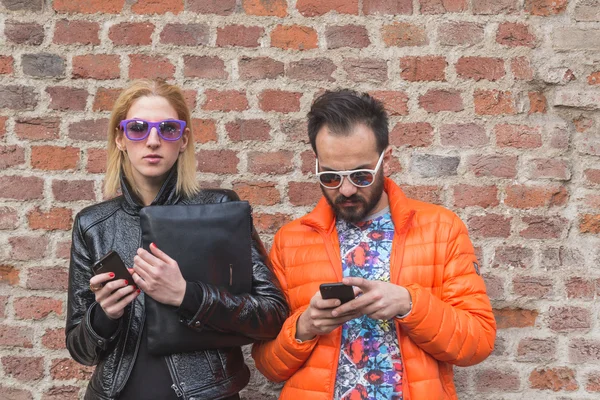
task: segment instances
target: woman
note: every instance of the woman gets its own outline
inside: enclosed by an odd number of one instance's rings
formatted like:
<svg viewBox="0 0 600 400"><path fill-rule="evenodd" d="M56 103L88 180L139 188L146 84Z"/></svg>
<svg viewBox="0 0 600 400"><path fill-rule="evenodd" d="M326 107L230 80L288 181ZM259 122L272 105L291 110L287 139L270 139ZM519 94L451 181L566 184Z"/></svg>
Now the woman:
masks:
<svg viewBox="0 0 600 400"><path fill-rule="evenodd" d="M161 81L139 80L123 91L114 105L108 129L108 163L105 182L105 195L114 196L120 187L122 195L84 209L77 215L73 229L70 267L66 342L73 359L85 365L97 365L85 395L85 399L238 399L238 392L248 383L249 373L239 346L177 354L162 357L150 354L147 347L143 296L148 295L159 302L175 306L181 322L193 329L212 329L222 332L237 333L253 340L264 340L276 337L287 314L287 306L276 279L267 266L264 248L257 235L253 233L252 263L253 277L251 294L234 295L205 283L184 281L176 262L155 246L150 246L150 252L141 248L140 209L149 205L198 204L239 200L234 192L225 190L199 190L197 185L193 139L189 109L179 88ZM110 272L93 275L92 265L112 250L116 251L129 269L132 279L115 279Z"/></svg>

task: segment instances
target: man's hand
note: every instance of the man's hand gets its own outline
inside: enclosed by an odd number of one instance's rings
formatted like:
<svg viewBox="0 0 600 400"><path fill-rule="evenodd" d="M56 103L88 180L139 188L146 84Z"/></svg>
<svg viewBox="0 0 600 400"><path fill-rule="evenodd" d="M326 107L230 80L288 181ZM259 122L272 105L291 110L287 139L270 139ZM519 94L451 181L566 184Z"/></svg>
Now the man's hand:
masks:
<svg viewBox="0 0 600 400"><path fill-rule="evenodd" d="M153 243L149 246L152 254L140 247L137 251L137 255L134 257L133 278L137 286L154 299L159 302L167 305L180 306L185 294L187 284L180 271L177 262L159 249Z"/></svg>
<svg viewBox="0 0 600 400"><path fill-rule="evenodd" d="M350 277L342 279L344 284L357 287L362 293L362 295L351 301L332 310L331 315L335 317L351 313L363 314L373 319L388 320L393 318L398 315L404 315L410 311L411 296L407 289L401 286L386 282L374 280L368 280L357 277Z"/></svg>
<svg viewBox="0 0 600 400"><path fill-rule="evenodd" d="M340 299L322 299L320 291L318 291L311 299L309 306L298 319L296 330L296 338L303 341L311 339L318 335L323 335L329 333L346 322L360 316L359 312L340 313L335 316L332 315L332 310L341 305Z"/></svg>

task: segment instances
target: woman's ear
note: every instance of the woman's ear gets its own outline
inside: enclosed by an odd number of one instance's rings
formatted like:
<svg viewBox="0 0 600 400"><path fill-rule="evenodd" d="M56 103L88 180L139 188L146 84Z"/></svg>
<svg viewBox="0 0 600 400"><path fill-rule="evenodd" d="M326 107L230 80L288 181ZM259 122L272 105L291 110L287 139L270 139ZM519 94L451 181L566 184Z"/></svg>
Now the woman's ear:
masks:
<svg viewBox="0 0 600 400"><path fill-rule="evenodd" d="M120 151L126 151L126 148L124 140L124 135L122 131L120 129L116 128L115 129L116 132L115 137L115 143L117 147Z"/></svg>
<svg viewBox="0 0 600 400"><path fill-rule="evenodd" d="M384 150L383 162L382 160L383 166L383 170L384 176L389 176L391 173L391 166L390 166L392 154L392 148L393 147L389 146Z"/></svg>
<svg viewBox="0 0 600 400"><path fill-rule="evenodd" d="M181 139L182 141L181 146L179 152L182 153L184 152L189 142L189 135L191 134L190 129L186 127Z"/></svg>

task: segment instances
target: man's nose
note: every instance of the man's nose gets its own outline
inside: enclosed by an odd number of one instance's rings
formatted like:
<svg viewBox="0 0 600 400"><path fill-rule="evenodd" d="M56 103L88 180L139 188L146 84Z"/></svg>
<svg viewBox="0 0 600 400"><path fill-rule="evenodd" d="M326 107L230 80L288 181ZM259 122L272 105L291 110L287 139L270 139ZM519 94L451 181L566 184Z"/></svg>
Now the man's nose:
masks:
<svg viewBox="0 0 600 400"><path fill-rule="evenodd" d="M349 197L356 193L357 191L357 187L351 183L348 177L344 176L342 183L339 189L340 194L344 195L345 197Z"/></svg>

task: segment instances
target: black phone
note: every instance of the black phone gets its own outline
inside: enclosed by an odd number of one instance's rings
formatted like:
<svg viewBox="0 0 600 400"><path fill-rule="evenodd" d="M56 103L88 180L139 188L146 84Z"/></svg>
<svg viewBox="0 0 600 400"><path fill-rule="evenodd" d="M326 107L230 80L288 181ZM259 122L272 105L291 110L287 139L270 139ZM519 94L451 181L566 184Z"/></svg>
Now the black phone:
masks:
<svg viewBox="0 0 600 400"><path fill-rule="evenodd" d="M92 269L95 275L103 273L113 272L115 276L112 280L124 279L128 281L132 285L137 286L133 283L133 279L127 268L117 252L111 251L103 257L92 266Z"/></svg>
<svg viewBox="0 0 600 400"><path fill-rule="evenodd" d="M341 283L326 283L320 285L320 289L321 295L323 299L339 299L341 302L343 304L352 300L355 298L354 291L352 287Z"/></svg>

